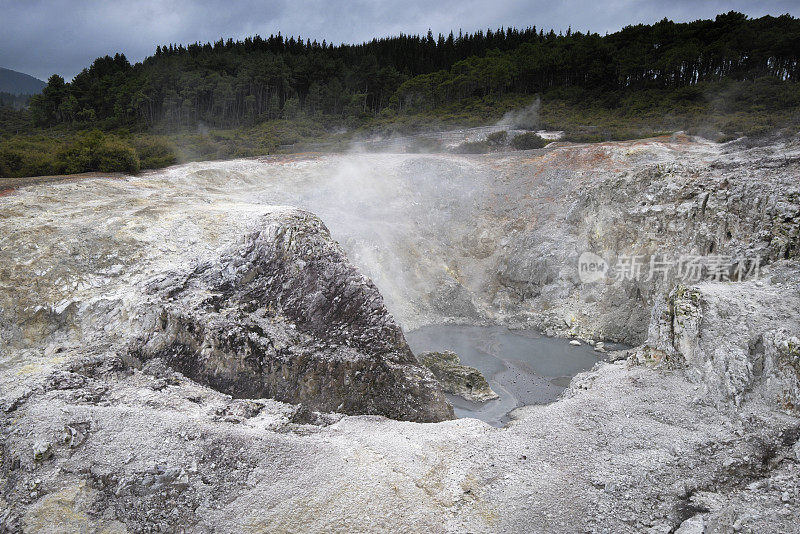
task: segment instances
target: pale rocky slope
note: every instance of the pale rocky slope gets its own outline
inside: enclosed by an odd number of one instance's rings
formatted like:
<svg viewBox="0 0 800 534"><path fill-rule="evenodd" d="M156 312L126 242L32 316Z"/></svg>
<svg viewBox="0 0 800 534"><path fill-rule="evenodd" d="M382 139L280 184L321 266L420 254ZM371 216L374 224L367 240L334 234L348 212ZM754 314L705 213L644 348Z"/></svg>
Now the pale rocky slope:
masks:
<svg viewBox="0 0 800 534"><path fill-rule="evenodd" d="M800 268L797 262L800 147L790 143L751 148L677 138L488 156L352 155L192 164L126 180L91 180L28 188L0 199L3 260L0 264L0 402L3 406L0 483L0 525L10 531L123 531L262 532L268 531L595 532L794 532L800 509L800 419L798 415ZM406 366L399 383L421 372L420 393L409 396L407 406L437 406L437 390L408 357L392 320L365 299L332 342L328 319L303 332L301 319L257 315L266 295L296 295L293 288L326 280L290 268L277 286L248 273L247 237L254 224L276 204L291 204L319 214L352 262L373 279L389 310L405 328L448 320L540 325L552 331L646 343L622 359L577 376L562 399L550 405L522 408L508 428L496 429L472 418L429 423L315 412L314 396L238 400L225 393L238 393L169 357L176 338L199 345L219 339L202 333L242 312L250 325L264 321L294 347L343 344L369 359L375 346L391 362ZM758 282L704 282L675 290L671 280L584 285L577 278L577 256L586 249L605 255L643 253L710 253L762 254L770 264ZM236 359L240 352L215 346L211 357ZM164 310L168 327L163 335L151 327ZM275 266L274 255L257 255L257 262ZM386 373L369 382L380 394ZM185 377L188 373L222 392Z"/></svg>

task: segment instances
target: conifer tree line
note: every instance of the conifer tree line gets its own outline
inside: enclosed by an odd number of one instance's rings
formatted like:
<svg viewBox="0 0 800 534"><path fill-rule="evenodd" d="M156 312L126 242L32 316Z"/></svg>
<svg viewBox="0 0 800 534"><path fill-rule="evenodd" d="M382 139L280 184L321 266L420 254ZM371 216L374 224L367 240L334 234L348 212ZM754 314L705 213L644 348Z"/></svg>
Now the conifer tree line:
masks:
<svg viewBox="0 0 800 534"><path fill-rule="evenodd" d="M201 44L157 46L155 54L133 65L121 54L99 58L68 83L58 75L51 76L44 91L31 99L30 111L36 125L44 126L62 123L175 128L202 123L218 127L236 127L278 118L319 117L335 120L418 111L475 97L499 96L508 93L532 94L560 88L576 88L595 93L677 88L726 79L749 80L767 77L782 82L796 82L800 73L800 20L789 15L753 19L732 11L713 19L678 24L665 19L652 25L638 24L604 36L569 29L564 33L546 32L533 26L523 29L512 28L435 36L399 35L354 45L338 45L279 35Z"/></svg>
<svg viewBox="0 0 800 534"><path fill-rule="evenodd" d="M31 95L29 94L20 94L4 92L0 92L0 108L10 108L16 110L24 109L29 106Z"/></svg>

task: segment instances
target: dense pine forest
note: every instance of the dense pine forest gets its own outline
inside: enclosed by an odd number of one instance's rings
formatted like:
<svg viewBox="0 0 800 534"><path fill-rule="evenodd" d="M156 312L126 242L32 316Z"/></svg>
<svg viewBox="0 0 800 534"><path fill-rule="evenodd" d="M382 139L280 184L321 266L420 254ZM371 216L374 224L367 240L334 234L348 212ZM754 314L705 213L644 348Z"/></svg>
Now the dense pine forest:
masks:
<svg viewBox="0 0 800 534"><path fill-rule="evenodd" d="M641 129L622 134L619 125L656 120L651 130L691 126L710 113L728 117L714 126L723 133L733 134L790 125L800 104L800 20L787 15L755 19L733 12L712 19L678 24L665 19L653 25L635 25L604 36L571 28L561 34L537 28L489 30L468 34L387 37L360 44L338 45L279 35L185 45L158 45L153 56L133 65L121 54L99 58L69 82L54 74L41 94L32 97L28 111L2 111L0 124L9 146L0 150L0 173L19 174L49 170L26 162L31 133L58 140L61 158L69 158L69 142L81 131L92 127L115 134L120 145L127 144L143 159L143 152L158 154L144 166L155 166L183 159L266 153L284 144L310 139L319 140L334 131L368 129L391 132L393 125L452 123L476 124L500 115L513 105L524 105L537 95L543 99L542 116L546 126L577 132L600 131L603 139L635 135ZM172 136L173 144L201 145L178 153L152 134ZM195 135L198 127L229 131L201 140L185 137ZM83 170L98 166L97 161L57 168L53 172ZM104 144L98 131L90 142Z"/></svg>
<svg viewBox="0 0 800 534"><path fill-rule="evenodd" d="M359 45L332 45L279 36L202 44L157 46L155 55L134 66L121 54L99 58L67 85L60 76L52 76L45 91L30 103L36 125L100 120L123 124L137 122L149 125L185 125L200 122L227 128L302 113L340 117L433 107L476 96L541 93L554 88L580 88L599 94L653 88L676 88L725 79L752 80L764 77L794 82L800 74L800 20L787 16L750 20L736 12L708 20L682 24L664 20L653 25L631 26L607 36L568 30L564 35L531 27L521 30L511 28L456 36L404 36L379 39Z"/></svg>

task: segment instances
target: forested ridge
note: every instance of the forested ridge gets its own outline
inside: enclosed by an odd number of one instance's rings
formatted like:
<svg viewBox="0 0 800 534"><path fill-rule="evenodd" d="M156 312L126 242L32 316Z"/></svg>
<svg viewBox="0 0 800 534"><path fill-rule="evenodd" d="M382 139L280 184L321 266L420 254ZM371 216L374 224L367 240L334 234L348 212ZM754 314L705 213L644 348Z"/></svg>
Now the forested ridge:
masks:
<svg viewBox="0 0 800 534"><path fill-rule="evenodd" d="M418 111L477 97L543 93L555 89L573 88L598 94L624 94L634 90L687 88L706 81L770 79L783 83L798 81L800 54L800 20L788 15L752 19L733 11L713 19L678 24L665 19L652 25L635 25L605 36L569 30L562 34L531 27L519 30L512 28L468 34L387 37L356 45L336 45L278 35L202 44L158 46L154 55L132 66L123 54L99 58L68 83L55 74L42 93L31 100L30 111L34 124L42 126L64 123L98 123L111 127L125 125L170 128L202 123L215 127L238 127L278 118L293 118L299 115L345 120Z"/></svg>
<svg viewBox="0 0 800 534"><path fill-rule="evenodd" d="M184 161L242 157L307 150L345 150L356 139L496 123L510 111L541 103L531 118L508 127L565 131L565 140L587 142L638 138L681 130L719 140L776 133L794 135L800 128L800 20L788 15L752 19L733 11L710 20L630 26L606 36L569 29L560 34L533 26L444 35L399 35L357 44L336 45L280 35L203 43L158 45L153 55L134 65L122 54L98 58L69 83L53 74L41 94L30 98L0 94L0 178L100 171L134 172ZM543 141L532 133L510 139L500 131L497 138L459 148L464 151L538 148ZM411 150L434 151L436 143L422 138Z"/></svg>

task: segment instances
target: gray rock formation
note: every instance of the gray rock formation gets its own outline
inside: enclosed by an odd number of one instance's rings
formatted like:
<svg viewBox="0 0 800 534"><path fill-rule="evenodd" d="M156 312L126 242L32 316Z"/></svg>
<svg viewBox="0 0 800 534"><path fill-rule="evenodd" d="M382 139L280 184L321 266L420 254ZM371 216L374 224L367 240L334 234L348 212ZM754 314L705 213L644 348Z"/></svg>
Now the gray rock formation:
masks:
<svg viewBox="0 0 800 534"><path fill-rule="evenodd" d="M445 392L459 396L469 401L479 403L498 398L497 394L493 391L482 374L473 367L462 365L457 354L451 351L444 351L440 352L422 352L417 355L418 361L431 370Z"/></svg>
<svg viewBox="0 0 800 534"><path fill-rule="evenodd" d="M417 363L400 330L386 310L377 288L350 264L321 221L309 212L289 208L273 210L260 218L253 231L215 260L202 262L187 272L170 273L151 282L147 287L156 297L154 321L148 335L132 344L131 354L143 360L158 358L190 378L238 398L272 398L324 412L382 415L396 419L432 422L453 418L453 412L431 374Z"/></svg>
<svg viewBox="0 0 800 534"><path fill-rule="evenodd" d="M762 279L738 283L706 282L689 287L679 285L653 308L648 340L636 353L639 361L686 368L688 378L703 387L703 395L718 402L740 404L746 396L759 395L764 401L781 409L795 409L800 406L800 280L800 268L796 262L782 261L769 266Z"/></svg>
<svg viewBox="0 0 800 534"><path fill-rule="evenodd" d="M340 155L197 163L119 180L91 179L23 189L0 199L0 531L211 532L670 532L703 528L708 532L794 532L800 515L800 423L797 408L797 218L800 145L791 141L762 146L718 145L678 138L583 146L563 145L538 153L471 156ZM339 354L353 355L353 366L386 357L389 383L370 386L382 394L420 372L383 311L371 287L340 262L315 219L290 209L281 211L304 236L269 231L271 218L251 226L272 205L289 203L318 212L353 263L374 280L399 323L411 326L450 320L543 326L549 330L599 340L608 337L646 343L631 356L578 375L557 403L519 408L506 428L496 429L471 418L429 424L328 412L344 388L323 382ZM760 281L687 283L676 289L674 279L583 285L577 277L577 256L587 248L603 255L640 253L705 254L712 250L725 254L761 254L768 265ZM288 367L285 383L268 373L273 361L245 360L236 346L250 355L306 355L320 373ZM327 272L344 276L365 305L352 315L329 299ZM244 395L275 394L293 381L327 401L312 405ZM406 414L421 413L421 401L397 397ZM278 269L265 252L283 253L288 271ZM350 318L342 325L326 311L337 309ZM322 255L294 246L311 242Z"/></svg>

